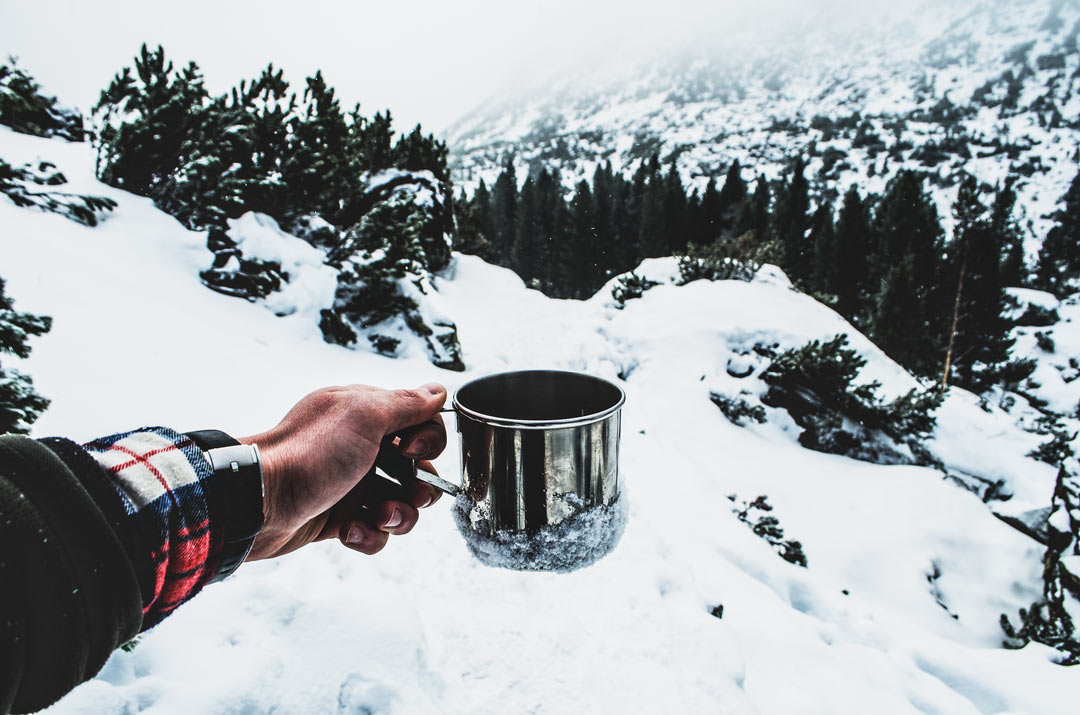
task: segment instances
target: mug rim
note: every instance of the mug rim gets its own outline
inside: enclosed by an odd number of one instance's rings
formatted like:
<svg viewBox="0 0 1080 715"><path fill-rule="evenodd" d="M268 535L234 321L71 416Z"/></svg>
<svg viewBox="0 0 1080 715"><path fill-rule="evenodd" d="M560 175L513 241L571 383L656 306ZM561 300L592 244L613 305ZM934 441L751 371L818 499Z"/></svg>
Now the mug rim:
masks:
<svg viewBox="0 0 1080 715"><path fill-rule="evenodd" d="M599 422L620 411L626 400L625 391L618 385L606 379L584 372L565 370L539 369L528 369L493 373L474 378L458 387L452 401L454 410L459 414L489 425L525 429L544 429L582 426ZM533 420L501 417L490 415L465 407L459 399L461 391L475 383L494 378L527 373L569 375L580 377L584 376L609 385L617 390L618 398L613 405L597 412L579 416L557 419Z"/></svg>

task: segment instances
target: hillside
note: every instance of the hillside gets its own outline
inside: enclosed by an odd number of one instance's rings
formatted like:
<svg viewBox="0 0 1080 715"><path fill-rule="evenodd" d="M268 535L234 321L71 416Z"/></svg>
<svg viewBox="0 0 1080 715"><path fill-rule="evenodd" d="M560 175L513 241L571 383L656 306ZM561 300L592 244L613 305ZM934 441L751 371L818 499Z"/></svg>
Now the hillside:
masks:
<svg viewBox="0 0 1080 715"><path fill-rule="evenodd" d="M734 160L741 162L744 179L780 177L797 154L806 158L814 192L829 198L840 197L848 186L879 194L898 171L911 168L929 177L942 216L947 217L964 171L992 187L1014 176L1029 255L1034 255L1049 225L1048 217L1076 171L1080 101L1080 4L1072 0L958 0L906 3L858 12L855 17L829 15L817 2L792 7L790 16L770 18L773 32L732 23L712 34L709 44L690 44L679 54L657 52L646 46L609 54L589 66L569 68L550 83L500 95L456 123L448 133L455 182L472 190L482 178L490 188L507 155L513 158L520 178L540 166L560 169L566 185L591 177L597 164L610 161L616 172L629 170L656 153L665 166L674 160L685 182L701 190L711 176L719 180Z"/></svg>
<svg viewBox="0 0 1080 715"><path fill-rule="evenodd" d="M545 367L585 370L620 382L628 396L623 418L622 476L631 519L615 551L590 568L564 575L485 568L471 557L443 502L428 510L415 532L369 560L327 542L270 563L249 564L187 605L50 711L344 712L700 712L1067 713L1079 682L1076 670L1052 663L1061 654L1035 643L1015 652L1001 648L1000 614L1014 616L1040 595L1043 545L998 519L1050 505L1055 469L1024 456L1045 439L1017 427L1029 410L1006 411L958 389L950 393L928 445L947 471L904 464L878 465L800 447L797 424L780 408L768 407L764 424L733 425L710 398L715 393L756 401L763 388L758 344L784 349L843 333L866 362L858 381L878 380L889 398L916 386L915 380L830 309L792 288L782 273L766 266L754 281L698 281L677 287L672 259L649 261L639 271L661 283L618 310L607 287L586 302L554 300L527 288L513 273L458 253L430 282L430 300L457 324L466 372L435 370L422 348L392 358L327 344L311 317L324 293L291 294L291 312L271 297L244 302L206 289L197 275L214 261L203 232L189 231L149 202L93 180L91 147L19 135L0 127L0 155L14 164L50 160L66 174L71 190L109 197L118 204L95 229L0 199L0 270L19 309L54 316L53 331L34 341L31 358L17 363L53 403L33 431L82 439L148 422L249 434L271 424L301 395L324 384L362 382L398 387L440 379L452 390L471 377L499 370ZM765 494L788 539L800 540L808 567L787 563L732 511ZM309 245L250 213L240 220L247 238L315 273ZM1062 320L1049 328L1063 353L1041 363L1052 377L1076 344L1076 299L1058 306ZM444 476L457 473L453 446L437 463ZM1030 334L1017 349L1039 350ZM1001 484L991 496L979 480Z"/></svg>

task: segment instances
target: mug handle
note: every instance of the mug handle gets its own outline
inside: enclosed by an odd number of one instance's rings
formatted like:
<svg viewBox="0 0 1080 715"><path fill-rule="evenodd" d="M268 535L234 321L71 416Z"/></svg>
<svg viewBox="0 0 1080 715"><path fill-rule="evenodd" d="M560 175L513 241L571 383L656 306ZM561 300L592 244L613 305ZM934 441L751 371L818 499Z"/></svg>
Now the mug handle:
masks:
<svg viewBox="0 0 1080 715"><path fill-rule="evenodd" d="M383 438L373 468L377 475L389 477L393 481L401 483L408 479L415 479L428 484L451 496L456 496L462 491L460 486L452 483L434 474L418 470L416 465L416 461L401 454L397 447L399 443L410 435L417 428L406 428ZM383 474L379 475L380 469Z"/></svg>

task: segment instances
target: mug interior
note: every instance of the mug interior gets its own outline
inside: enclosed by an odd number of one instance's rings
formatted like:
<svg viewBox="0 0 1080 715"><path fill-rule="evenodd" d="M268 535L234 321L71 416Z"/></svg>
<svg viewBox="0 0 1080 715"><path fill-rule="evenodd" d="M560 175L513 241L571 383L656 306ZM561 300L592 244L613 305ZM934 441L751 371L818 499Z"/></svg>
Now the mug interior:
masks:
<svg viewBox="0 0 1080 715"><path fill-rule="evenodd" d="M533 370L497 374L477 379L460 387L454 401L469 412L498 419L542 422L575 419L603 413L621 404L624 394L619 387L603 379L580 373L560 371Z"/></svg>

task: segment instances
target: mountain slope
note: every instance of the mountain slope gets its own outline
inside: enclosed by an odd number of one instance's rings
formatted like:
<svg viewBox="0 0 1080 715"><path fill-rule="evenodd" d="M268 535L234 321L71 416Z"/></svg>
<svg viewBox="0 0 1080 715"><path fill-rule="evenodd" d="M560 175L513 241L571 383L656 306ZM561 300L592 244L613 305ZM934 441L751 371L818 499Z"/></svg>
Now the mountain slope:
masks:
<svg viewBox="0 0 1080 715"><path fill-rule="evenodd" d="M806 156L813 187L824 196L838 197L851 184L879 194L891 176L904 167L923 172L931 179L942 216L948 217L956 186L965 171L992 187L1013 176L1032 253L1050 225L1047 219L1076 171L1080 75L1080 5L1074 0L959 0L955 2L919 2L872 10L853 18L814 13L815 2L791 7L792 17L769 17L778 28L772 34L731 25L716 29L708 46L693 46L678 55L651 53L647 47L617 56L623 64L617 71L603 63L573 69L549 84L497 98L456 123L449 132L455 182L473 188L483 178L490 187L506 156L512 156L521 177L538 164L559 167L567 184L591 176L596 164L611 161L616 170L629 170L652 154L677 165L684 179L701 190L710 176L719 179L733 160L741 161L745 180L761 174L775 180L797 153Z"/></svg>
<svg viewBox="0 0 1080 715"><path fill-rule="evenodd" d="M755 282L701 282L656 287L617 311L605 290L587 302L552 300L525 288L514 274L461 254L432 283L443 309L457 321L469 371L461 375L433 369L422 352L396 360L326 344L302 311L280 318L265 306L208 292L196 274L212 260L202 233L190 232L143 200L94 182L88 147L0 132L0 154L11 161L53 160L76 188L114 198L118 209L94 230L0 200L0 269L20 309L53 315L54 327L21 366L53 402L34 432L85 438L145 423L249 433L268 427L304 392L329 383L364 382L394 387L444 379L450 388L490 371L533 367L574 368L625 381L622 470L631 519L619 547L594 566L565 576L485 568L471 558L444 502L428 509L416 531L370 560L327 542L278 560L247 565L231 580L209 588L49 712L191 711L236 712L655 712L676 709L731 713L850 712L1070 712L1078 675L1050 662L1056 653L1034 643L1019 651L1002 650L998 616L1027 606L1039 594L1042 546L999 520L978 496L925 467L875 465L802 449L795 441L796 426L777 409L762 426L732 425L709 400L710 391L754 390L756 377L731 377L727 365L759 340L788 348L843 331L868 362L861 379L877 379L893 395L915 383L830 309L793 290L774 269ZM1040 438L1018 430L1001 410L983 411L967 393L955 391L943 409L934 445L953 464L976 473L995 468L1008 482L1016 509L1049 502L1054 470L1023 456ZM732 514L731 493L746 501L766 493L785 531L804 546L809 568L788 564ZM647 275L672 274L673 263L661 260L642 267ZM454 447L437 462L443 475L455 475Z"/></svg>

